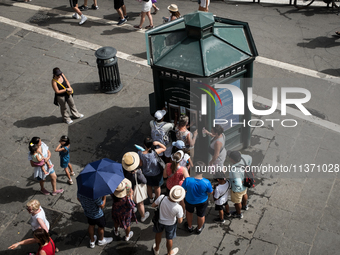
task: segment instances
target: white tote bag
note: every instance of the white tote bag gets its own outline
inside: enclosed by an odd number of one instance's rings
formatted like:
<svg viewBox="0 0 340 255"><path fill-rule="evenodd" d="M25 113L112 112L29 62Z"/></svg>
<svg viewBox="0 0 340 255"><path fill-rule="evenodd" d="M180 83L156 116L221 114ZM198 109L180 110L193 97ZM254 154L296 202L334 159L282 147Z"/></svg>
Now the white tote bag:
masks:
<svg viewBox="0 0 340 255"><path fill-rule="evenodd" d="M135 178L136 184L134 189L133 198L134 202L137 204L143 201L148 197L147 192L147 185L145 184L138 184L137 177L137 171L135 174Z"/></svg>

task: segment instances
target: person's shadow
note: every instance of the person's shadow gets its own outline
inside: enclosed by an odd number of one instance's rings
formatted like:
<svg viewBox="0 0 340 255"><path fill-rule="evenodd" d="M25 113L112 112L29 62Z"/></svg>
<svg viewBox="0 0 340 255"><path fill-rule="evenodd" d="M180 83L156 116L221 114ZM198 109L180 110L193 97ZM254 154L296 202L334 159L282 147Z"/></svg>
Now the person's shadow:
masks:
<svg viewBox="0 0 340 255"><path fill-rule="evenodd" d="M18 120L12 124L15 124L13 125L19 128L33 128L45 126L49 126L53 124L62 123L62 117L51 116L45 117L38 116L34 116L34 117L27 118L22 120Z"/></svg>

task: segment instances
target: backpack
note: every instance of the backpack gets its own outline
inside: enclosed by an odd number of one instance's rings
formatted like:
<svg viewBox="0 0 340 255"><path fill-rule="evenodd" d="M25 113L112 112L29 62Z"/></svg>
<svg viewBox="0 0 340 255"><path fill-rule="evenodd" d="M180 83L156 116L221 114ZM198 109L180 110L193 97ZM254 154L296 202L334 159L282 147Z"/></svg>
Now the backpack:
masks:
<svg viewBox="0 0 340 255"><path fill-rule="evenodd" d="M163 125L157 126L155 120L154 122L154 127L151 131L151 138L155 141L157 141L165 145L167 145L169 141L168 135L167 135L163 129L163 127L166 123L161 124Z"/></svg>
<svg viewBox="0 0 340 255"><path fill-rule="evenodd" d="M253 172L246 168L248 167L248 166L243 158L241 156L241 158L244 163L244 165L241 165L239 166L244 167L244 173L243 186L244 186L248 188L252 188L253 187L254 189L255 185L255 177Z"/></svg>

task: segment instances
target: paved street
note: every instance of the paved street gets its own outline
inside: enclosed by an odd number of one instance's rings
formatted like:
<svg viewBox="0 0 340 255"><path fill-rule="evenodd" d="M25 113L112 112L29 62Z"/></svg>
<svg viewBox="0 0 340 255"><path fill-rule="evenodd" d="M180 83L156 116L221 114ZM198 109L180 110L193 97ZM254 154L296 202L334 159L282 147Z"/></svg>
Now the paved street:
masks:
<svg viewBox="0 0 340 255"><path fill-rule="evenodd" d="M134 144L141 144L145 136L150 134L149 94L153 91L152 70L146 63L145 30L137 31L132 27L139 23L140 4L136 1L125 1L130 19L122 26L116 26L118 16L113 7L113 1L98 0L99 10L89 10L83 13L90 18L80 27L77 20L71 18L72 13L68 1L34 0L28 3L6 0L0 0L0 137L2 153L0 164L0 254L24 254L37 249L36 245L23 246L15 250L6 250L9 245L23 239L31 237L30 216L24 207L30 199L39 199L50 221L52 237L62 254L152 254L151 249L154 239L151 217L145 222L131 225L135 236L128 242L124 241L122 230L118 239L112 232L111 206L113 201L109 197L105 212L107 221L106 236L115 236L111 244L90 249L87 233L87 220L76 197L77 186L67 184L67 177L59 165L59 155L54 151L61 135L68 135L71 140L71 162L77 175L87 163L106 157L121 162L122 154L131 150L135 151ZM313 114L313 118L303 119L291 108L287 116L281 116L279 109L269 116L252 116L259 121L267 119L295 119L299 124L293 128L285 128L278 124L273 127L266 122L263 126L252 129L251 146L242 152L253 156L253 166L296 166L294 173L265 173L257 175L256 187L249 191L249 211L244 212L244 219L231 219L220 225L212 221L218 214L214 209L212 199L206 219L206 227L201 235L189 234L185 231L183 224L179 225L174 245L180 249L179 254L276 254L280 255L289 254L338 254L340 249L339 208L340 183L338 171L340 155L338 147L340 143L340 67L340 37L334 36L334 32L340 29L340 21L335 10L325 8L321 1L316 1L316 6L305 10L298 10L286 3L280 4L245 1L211 1L209 9L216 16L248 22L260 56L254 64L254 90L256 106L265 109L272 98L272 87L299 87L308 89L313 97L305 106ZM28 143L33 136L39 136L50 148L58 177L57 186L66 190L62 195L44 196L39 191L39 183L33 179L33 171L27 159ZM120 75L124 88L117 94L104 94L95 89L99 84L98 73L94 51L102 46L112 46L118 50ZM63 123L59 109L53 103L54 92L51 87L52 70L58 66L66 75L75 91L74 99L78 110L86 116L70 125ZM169 16L166 7L171 3L177 3L182 15L198 10L197 2L186 0L172 2L161 0L156 4L161 10L153 16L155 25L162 25L162 16ZM161 254L166 254L165 236L162 237ZM315 164L314 173L306 173L306 164L310 167ZM147 204L145 208L153 214L153 209ZM46 189L51 189L50 183L46 183ZM147 18L143 27L149 24Z"/></svg>

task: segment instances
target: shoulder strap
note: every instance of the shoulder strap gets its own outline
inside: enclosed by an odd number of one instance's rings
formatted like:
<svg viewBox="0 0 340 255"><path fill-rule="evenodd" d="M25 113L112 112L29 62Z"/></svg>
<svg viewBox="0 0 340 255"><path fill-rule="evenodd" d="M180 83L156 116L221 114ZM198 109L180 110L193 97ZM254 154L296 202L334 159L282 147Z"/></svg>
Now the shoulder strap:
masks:
<svg viewBox="0 0 340 255"><path fill-rule="evenodd" d="M64 85L63 85L58 81L54 79L53 80L55 81L65 89L66 89Z"/></svg>
<svg viewBox="0 0 340 255"><path fill-rule="evenodd" d="M167 177L170 178L175 174L176 174L179 168L177 168L176 171L169 176ZM180 168L181 168L181 167L180 166Z"/></svg>
<svg viewBox="0 0 340 255"><path fill-rule="evenodd" d="M134 176L135 174L135 179L136 185L138 185L137 176L137 171L135 171Z"/></svg>
<svg viewBox="0 0 340 255"><path fill-rule="evenodd" d="M160 206L163 200L166 196L164 194L164 196L160 202L158 206L160 212Z"/></svg>
<svg viewBox="0 0 340 255"><path fill-rule="evenodd" d="M53 244L53 242L51 242L51 237L49 242L51 243L53 249L54 255L55 253L55 248Z"/></svg>
<svg viewBox="0 0 340 255"><path fill-rule="evenodd" d="M228 188L226 189L225 193L218 197L220 198L216 199L218 200L226 194L230 188L230 184L229 180L227 180L228 184Z"/></svg>

